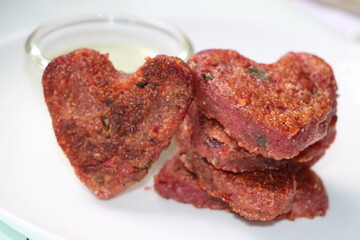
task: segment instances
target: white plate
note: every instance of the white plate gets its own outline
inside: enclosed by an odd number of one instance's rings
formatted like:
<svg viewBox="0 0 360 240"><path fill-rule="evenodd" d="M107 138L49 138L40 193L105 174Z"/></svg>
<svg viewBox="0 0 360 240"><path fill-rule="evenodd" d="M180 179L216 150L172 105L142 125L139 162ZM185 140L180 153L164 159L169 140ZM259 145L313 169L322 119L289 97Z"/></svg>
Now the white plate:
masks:
<svg viewBox="0 0 360 240"><path fill-rule="evenodd" d="M163 199L152 188L146 191L145 186L152 186L152 177L158 170L164 160L170 156L174 149L170 149L165 152L144 181L111 200L106 201L97 199L77 179L68 161L58 146L53 132L49 115L43 99L40 76L27 60L24 51L24 43L29 31L24 31L0 40L0 164L0 218L16 229L33 239L207 239L226 239L230 238L257 239L358 239L360 235L360 176L359 172L360 116L359 80L360 50L358 46L344 41L329 33L279 28L262 24L237 22L215 19L202 20L188 19L180 19L177 24L190 36L197 50L213 47L235 49L247 56L259 61L272 62L289 50L312 52L324 58L333 66L339 86L338 137L325 156L315 167L316 172L320 175L327 188L330 201L330 207L325 217L318 217L312 220L304 219L266 223L250 222L227 212L204 209L197 209L190 205Z"/></svg>

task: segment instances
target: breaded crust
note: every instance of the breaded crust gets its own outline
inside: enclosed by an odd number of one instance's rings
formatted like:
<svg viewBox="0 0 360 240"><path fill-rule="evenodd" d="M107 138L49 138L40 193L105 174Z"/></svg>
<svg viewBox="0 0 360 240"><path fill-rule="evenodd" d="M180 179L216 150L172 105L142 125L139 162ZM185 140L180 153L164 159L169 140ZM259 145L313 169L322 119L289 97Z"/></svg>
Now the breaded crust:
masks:
<svg viewBox="0 0 360 240"><path fill-rule="evenodd" d="M336 129L335 129L337 118L334 116L328 128L326 136L322 139L306 148L298 155L291 159L275 160L264 157L259 154L251 153L238 145L236 141L229 137L220 124L216 120L207 118L202 110L193 103L190 107L186 116L175 137L177 144L183 152L187 152L192 149L212 164L215 168L227 171L236 172L254 171L258 170L275 169L280 169L288 167L297 168L306 165L311 166L324 154L334 140L336 135Z"/></svg>
<svg viewBox="0 0 360 240"><path fill-rule="evenodd" d="M148 58L143 66L131 75L118 71L112 65L107 56L90 49L80 49L66 55L53 59L45 70L42 81L44 90L45 99L52 118L53 127L59 144L69 159L77 175L82 182L101 199L108 199L116 195L145 176L152 163L157 159L161 151L169 145L170 140L181 123L192 100L194 92L192 83L193 73L183 61L175 57L159 56L152 59Z"/></svg>
<svg viewBox="0 0 360 240"><path fill-rule="evenodd" d="M195 173L201 188L211 195L221 199L229 204L232 210L245 218L249 220L273 220L279 215L289 212L295 193L295 189L296 185L294 172L289 169L284 169L280 171L272 170L237 173L228 172L216 169L212 165L195 153L191 152L182 156L181 160L186 167Z"/></svg>
<svg viewBox="0 0 360 240"><path fill-rule="evenodd" d="M196 176L181 163L179 152L171 159L166 162L160 171L154 178L156 191L163 197L167 199L173 199L180 202L192 204L196 207L200 208L223 209L227 211L232 211L228 203L212 196L200 188ZM326 190L319 177L308 167L306 167L299 169L296 174L296 192L289 212L285 214L277 216L275 219L279 220L285 218L292 220L302 217L311 218L325 215L328 205L328 199Z"/></svg>
<svg viewBox="0 0 360 240"><path fill-rule="evenodd" d="M317 216L325 216L329 204L326 189L321 180L310 168L303 168L296 172L296 177L297 185L295 197L292 206L291 210L286 216L287 219L293 220L300 217L313 218Z"/></svg>
<svg viewBox="0 0 360 240"><path fill-rule="evenodd" d="M229 136L237 141L239 145L247 150L276 160L293 158L307 147L323 138L326 134L329 123L336 112L336 93L337 87L332 69L325 61L311 54L289 52L274 64L259 64L231 50L219 50L213 49L199 52L191 57L187 64L196 72L196 101L199 107L204 110L207 116L220 122Z"/></svg>
<svg viewBox="0 0 360 240"><path fill-rule="evenodd" d="M185 203L189 203L193 205L198 208L222 209L229 210L230 208L228 204L220 199L212 196L207 193L208 192L202 190L197 182L195 174L186 169L181 162L179 158L181 154L177 153L173 157L172 159L167 161L163 166L159 173L154 177L154 182L155 190L163 197L167 199L173 199Z"/></svg>

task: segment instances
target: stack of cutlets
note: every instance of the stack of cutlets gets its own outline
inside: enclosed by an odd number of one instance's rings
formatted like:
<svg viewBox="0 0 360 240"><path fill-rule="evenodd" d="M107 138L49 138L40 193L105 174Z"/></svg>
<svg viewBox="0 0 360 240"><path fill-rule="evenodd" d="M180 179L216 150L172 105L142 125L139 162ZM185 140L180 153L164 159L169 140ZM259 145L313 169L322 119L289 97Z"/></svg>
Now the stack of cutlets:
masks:
<svg viewBox="0 0 360 240"><path fill-rule="evenodd" d="M322 157L335 138L337 87L331 67L321 59L313 55L305 53L289 53L273 64L259 64L231 50L206 50L196 54L189 60L188 64L196 74L196 93L195 98L179 131L175 138L180 151L165 164L155 179L155 188L160 195L201 208L222 209L239 214L249 220L270 220L286 218L293 219L300 217L311 218L324 215L328 207L328 199L325 188L320 178L309 168Z"/></svg>

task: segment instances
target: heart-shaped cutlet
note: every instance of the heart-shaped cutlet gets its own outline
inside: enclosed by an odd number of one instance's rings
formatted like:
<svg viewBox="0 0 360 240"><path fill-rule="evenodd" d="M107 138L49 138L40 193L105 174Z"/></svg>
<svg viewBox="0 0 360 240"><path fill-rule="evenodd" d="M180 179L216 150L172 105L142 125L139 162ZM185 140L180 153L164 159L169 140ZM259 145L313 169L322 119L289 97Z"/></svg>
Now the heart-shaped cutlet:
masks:
<svg viewBox="0 0 360 240"><path fill-rule="evenodd" d="M325 215L329 205L329 202L326 189L318 175L309 168L305 167L296 172L296 180L297 184L295 197L290 212L283 216L291 220L295 220L297 218L304 217L309 218L313 218L317 216L323 216Z"/></svg>
<svg viewBox="0 0 360 240"><path fill-rule="evenodd" d="M162 150L168 146L172 137L181 123L192 100L194 92L192 84L193 74L189 67L180 59L161 55L150 59L132 75L117 71L108 59L108 56L89 49L80 49L66 55L58 57L50 62L43 75L44 94L52 120L56 136L59 144L69 159L79 179L101 199L108 199L116 195L131 185L141 180L147 173L151 165L158 157Z"/></svg>
<svg viewBox="0 0 360 240"><path fill-rule="evenodd" d="M199 208L222 209L229 211L230 209L229 205L225 202L218 198L214 197L210 195L205 191L201 189L197 181L197 179L194 173L187 170L182 163L180 159L181 153L176 153L172 158L172 159L165 162L160 171L154 178L154 186L156 191L162 196L167 199L171 198L176 200L180 202L189 203Z"/></svg>
<svg viewBox="0 0 360 240"><path fill-rule="evenodd" d="M335 115L330 123L326 136L317 142L307 147L296 156L290 159L276 160L264 157L262 155L249 152L244 148L239 147L236 141L230 138L225 132L222 126L214 119L209 119L203 115L203 111L198 108L193 102L190 107L184 120L175 136L176 143L179 147L181 152L189 152L193 150L202 157L209 161L215 168L227 171L236 172L258 171L274 169L283 169L289 167L296 169L306 166L309 167L317 162L329 147L334 140L336 135L336 126L337 118Z"/></svg>
<svg viewBox="0 0 360 240"><path fill-rule="evenodd" d="M278 160L291 158L297 155L308 146L320 140L326 135L329 123L336 112L336 91L337 87L331 67L321 59L311 54L290 52L273 64L260 64L244 57L232 50L205 50L192 56L188 63L191 68L196 72L196 101L198 106L205 111L206 115L219 121L229 136L237 141L239 146L244 148L251 152L260 154L266 157Z"/></svg>
<svg viewBox="0 0 360 240"><path fill-rule="evenodd" d="M235 197L230 195L226 196L224 200L214 197L208 193L199 186L199 182L196 176L193 172L186 168L182 161L186 161L186 154L176 154L173 158L165 163L159 173L154 178L154 182L155 190L163 197L167 199L174 199L180 202L193 204L195 207L200 208L223 209L227 211L231 211L236 212L237 210L233 210L226 201L230 201L229 197ZM302 217L313 218L317 216L324 216L328 208L328 197L326 191L326 189L321 180L310 168L304 167L295 172L296 188L294 197L292 201L291 207L289 212L281 215L275 216L275 220L279 220L285 218L292 220ZM251 188L251 179L249 183L249 191ZM233 185L230 181L228 184ZM263 183L259 183L260 187ZM246 184L246 178L244 178L244 179Z"/></svg>
<svg viewBox="0 0 360 240"><path fill-rule="evenodd" d="M214 197L219 198L228 203L232 210L242 216L249 220L272 220L280 215L288 212L291 208L296 188L295 174L291 169L275 170L255 171L240 173L234 173L217 169L193 151L180 157L181 162L189 171L193 172L198 180L199 186L209 194Z"/></svg>

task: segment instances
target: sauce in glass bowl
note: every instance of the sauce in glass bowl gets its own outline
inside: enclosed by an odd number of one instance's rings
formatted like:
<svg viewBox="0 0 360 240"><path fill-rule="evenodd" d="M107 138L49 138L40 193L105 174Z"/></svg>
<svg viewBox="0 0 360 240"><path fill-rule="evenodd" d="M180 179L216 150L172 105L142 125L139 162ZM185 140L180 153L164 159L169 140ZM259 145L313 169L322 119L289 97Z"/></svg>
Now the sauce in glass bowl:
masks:
<svg viewBox="0 0 360 240"><path fill-rule="evenodd" d="M187 36L178 29L170 25L155 19L132 16L128 16L112 13L97 13L83 15L55 20L44 24L38 28L29 36L25 47L27 54L30 58L40 69L44 69L52 58L62 55L79 48L91 48L99 51L102 53L109 53L109 58L117 69L130 73L135 71L145 61L145 57L153 57L159 54L164 54L179 57L185 61L193 54L193 48Z"/></svg>

